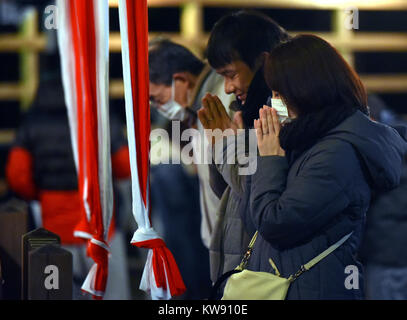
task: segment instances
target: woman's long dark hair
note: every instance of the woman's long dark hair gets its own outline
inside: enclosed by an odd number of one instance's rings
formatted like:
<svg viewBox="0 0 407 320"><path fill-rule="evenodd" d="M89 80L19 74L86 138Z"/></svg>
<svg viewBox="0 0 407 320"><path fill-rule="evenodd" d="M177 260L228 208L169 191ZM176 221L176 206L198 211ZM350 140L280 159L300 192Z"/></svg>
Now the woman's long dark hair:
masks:
<svg viewBox="0 0 407 320"><path fill-rule="evenodd" d="M333 46L324 40L314 35L299 35L280 44L272 51L265 64L265 78L268 85L271 89L278 92L283 98L287 105L295 111L299 117L303 115L320 111L326 108L338 106L345 106L358 109L368 115L367 98L367 93L359 77Z"/></svg>

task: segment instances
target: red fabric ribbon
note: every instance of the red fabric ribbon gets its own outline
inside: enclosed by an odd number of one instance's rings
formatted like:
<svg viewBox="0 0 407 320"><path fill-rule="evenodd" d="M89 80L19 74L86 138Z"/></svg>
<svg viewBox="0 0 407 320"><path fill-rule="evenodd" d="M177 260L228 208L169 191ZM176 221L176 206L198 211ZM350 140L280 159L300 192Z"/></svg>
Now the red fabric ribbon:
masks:
<svg viewBox="0 0 407 320"><path fill-rule="evenodd" d="M170 250L166 247L165 242L161 239L154 239L138 242L132 244L138 247L152 249L153 251L152 263L154 275L156 282L157 287L167 289L167 281L168 280L169 287L171 296L178 296L183 294L186 290L186 288L182 278L175 260ZM167 274L167 280L166 279L165 274Z"/></svg>
<svg viewBox="0 0 407 320"><path fill-rule="evenodd" d="M149 78L148 55L148 25L147 0L126 0L127 10L128 38L128 42L130 54L130 67L132 86L133 109L134 107L133 117L136 140L137 158L139 182L144 204L148 209L148 202L149 174L150 132L151 128L150 121L149 92Z"/></svg>
<svg viewBox="0 0 407 320"><path fill-rule="evenodd" d="M106 249L99 245L89 241L88 244L87 253L93 260L97 264L97 268L95 278L94 287L95 291L104 293L106 289L107 280L108 276L108 259L109 253ZM103 296L93 295L93 299L99 300L103 299ZM107 246L106 242L98 240L102 242Z"/></svg>
<svg viewBox="0 0 407 320"><path fill-rule="evenodd" d="M125 18L127 23L127 30L121 30L121 32L126 32L128 36L129 57L123 57L123 59L129 59L133 109L132 113L134 125L134 131L137 162L138 182L140 186L141 199L149 219L151 212L149 202L149 192L150 184L149 180L150 126L149 85L148 52L148 13L146 0L124 0L127 11ZM157 238L149 240L132 243L138 247L152 249L152 263L154 275L157 287L169 290L171 296L176 296L184 293L186 289L177 265L173 256L163 240ZM140 227L149 227L142 224Z"/></svg>
<svg viewBox="0 0 407 320"><path fill-rule="evenodd" d="M75 230L88 233L95 239L104 243L103 237L104 231L100 194L100 189L98 171L98 122L97 115L98 111L96 86L96 46L94 4L93 0L88 1L78 0L69 0L70 20L75 60L76 93L78 124L78 188L82 199L85 189L85 180L87 180L87 204L90 212L90 221L88 221L84 202L81 208L82 214L81 220ZM103 294L106 286L108 267L108 253L105 248L88 241L88 255L97 263L95 290ZM100 299L102 297L94 296L94 298Z"/></svg>

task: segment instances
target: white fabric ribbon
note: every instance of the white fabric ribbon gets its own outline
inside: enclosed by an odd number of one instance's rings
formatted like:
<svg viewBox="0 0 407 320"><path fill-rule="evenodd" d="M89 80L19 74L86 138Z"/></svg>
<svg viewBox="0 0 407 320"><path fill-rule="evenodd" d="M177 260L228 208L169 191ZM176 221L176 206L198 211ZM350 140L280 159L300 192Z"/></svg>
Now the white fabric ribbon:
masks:
<svg viewBox="0 0 407 320"><path fill-rule="evenodd" d="M167 271L164 264L165 273L165 277L167 282L167 289L160 288L156 286L156 281L154 275L152 264L153 251L150 249L148 252L148 254L145 266L141 280L139 289L144 291L150 294L153 300L167 300L171 299L167 274Z"/></svg>
<svg viewBox="0 0 407 320"><path fill-rule="evenodd" d="M104 296L104 292L99 291L95 290L95 282L98 265L95 262L91 268L81 288L82 290L95 296L103 297Z"/></svg>
<svg viewBox="0 0 407 320"><path fill-rule="evenodd" d="M96 290L95 287L95 283L96 275L98 267L98 264L94 263L91 268L81 288L82 290L87 292L95 296L103 297L104 296L104 292ZM108 258L109 256L109 259L111 255L110 252L110 248L104 243L93 238L89 241L103 248L107 251L109 252Z"/></svg>
<svg viewBox="0 0 407 320"><path fill-rule="evenodd" d="M133 215L139 227L133 236L131 243L135 243L157 239L161 239L152 227L149 218L149 193L148 186L140 186L137 158L136 139L134 117L133 98L132 91L139 89L132 87L129 41L128 22L128 13L126 0L119 0L119 11L120 29L122 50L123 75L125 94L125 100L126 118L130 159L132 190L132 201ZM171 299L171 294L167 276L168 274L164 263L166 283L166 289L157 287L154 275L154 270L152 265L153 249L149 249L145 266L140 285L140 289L150 294L152 299ZM142 192L147 187L146 203L144 203Z"/></svg>
<svg viewBox="0 0 407 320"><path fill-rule="evenodd" d="M133 243L151 240L154 239L162 239L156 232L152 227L147 228L141 227L136 230L136 231L133 235L133 237L131 241L131 243Z"/></svg>

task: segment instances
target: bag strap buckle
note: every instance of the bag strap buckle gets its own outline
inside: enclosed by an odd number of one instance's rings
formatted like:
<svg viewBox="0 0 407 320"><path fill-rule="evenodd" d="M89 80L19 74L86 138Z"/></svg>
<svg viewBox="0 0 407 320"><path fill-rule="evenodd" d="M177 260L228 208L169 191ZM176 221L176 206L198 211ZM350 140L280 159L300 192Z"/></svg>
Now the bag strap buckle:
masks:
<svg viewBox="0 0 407 320"><path fill-rule="evenodd" d="M308 270L303 264L298 271L293 275L292 275L287 279L291 282L295 281L298 277L306 271Z"/></svg>
<svg viewBox="0 0 407 320"><path fill-rule="evenodd" d="M254 244L257 238L258 232L259 231L256 231L250 242L246 252L244 255L242 260L238 267L236 267L236 270L240 270L241 271L245 269L249 259L253 250Z"/></svg>
<svg viewBox="0 0 407 320"><path fill-rule="evenodd" d="M252 252L253 249L250 247L249 247L244 255L244 256L240 264L236 269L240 270L244 270L245 269Z"/></svg>

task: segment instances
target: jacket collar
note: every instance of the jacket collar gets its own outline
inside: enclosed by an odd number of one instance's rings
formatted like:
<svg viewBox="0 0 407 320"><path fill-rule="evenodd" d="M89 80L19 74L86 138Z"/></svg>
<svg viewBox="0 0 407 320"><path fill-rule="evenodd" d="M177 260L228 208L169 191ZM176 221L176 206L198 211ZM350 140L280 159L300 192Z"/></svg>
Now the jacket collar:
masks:
<svg viewBox="0 0 407 320"><path fill-rule="evenodd" d="M249 87L246 101L244 105L237 101L237 107L242 113L245 128L253 128L254 120L259 118L259 111L267 101L268 97L271 95L271 91L268 87L264 78L264 69L260 68L256 73Z"/></svg>

